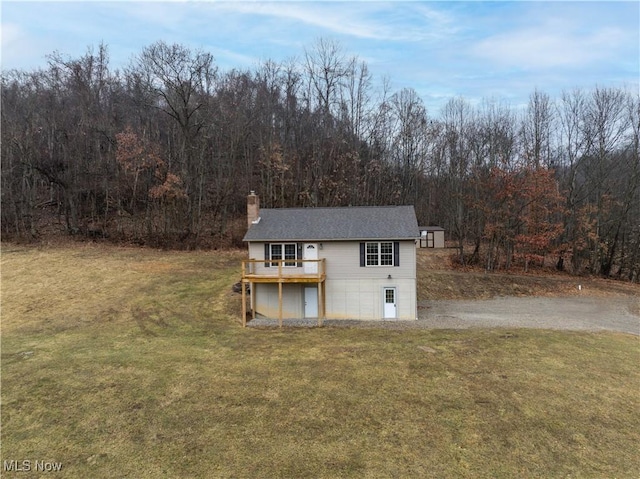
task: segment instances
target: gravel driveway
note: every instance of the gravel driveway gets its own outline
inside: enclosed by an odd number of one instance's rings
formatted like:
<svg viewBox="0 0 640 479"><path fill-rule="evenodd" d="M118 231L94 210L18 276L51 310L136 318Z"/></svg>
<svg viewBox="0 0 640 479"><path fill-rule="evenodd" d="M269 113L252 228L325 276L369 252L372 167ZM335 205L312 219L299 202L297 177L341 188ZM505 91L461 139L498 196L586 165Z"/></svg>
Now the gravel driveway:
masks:
<svg viewBox="0 0 640 479"><path fill-rule="evenodd" d="M460 329L476 327L511 327L598 331L607 330L640 335L640 318L637 314L640 299L631 297L612 297L608 298L590 297L566 297L562 298L530 297L505 297L488 300L456 300L424 301L420 302L418 323L423 323L425 328L447 328Z"/></svg>
<svg viewBox="0 0 640 479"><path fill-rule="evenodd" d="M464 329L477 327L482 328L528 328L603 331L615 331L640 335L640 298L630 297L565 297L561 298L533 297L505 297L488 300L449 300L419 301L418 321L367 321L325 320L323 325L331 327L353 327L399 329ZM317 320L285 320L283 324L288 327L312 327L317 325ZM261 318L248 322L249 327L271 327L279 325L277 320Z"/></svg>

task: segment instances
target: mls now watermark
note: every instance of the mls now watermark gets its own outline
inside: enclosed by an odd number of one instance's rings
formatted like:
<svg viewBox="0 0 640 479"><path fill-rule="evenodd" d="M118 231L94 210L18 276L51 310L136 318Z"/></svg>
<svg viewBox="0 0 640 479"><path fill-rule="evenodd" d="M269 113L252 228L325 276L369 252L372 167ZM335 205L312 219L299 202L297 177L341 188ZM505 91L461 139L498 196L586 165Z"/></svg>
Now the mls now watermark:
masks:
<svg viewBox="0 0 640 479"><path fill-rule="evenodd" d="M28 460L3 460L3 472L58 472L62 470L62 463L58 462L35 460L36 461Z"/></svg>

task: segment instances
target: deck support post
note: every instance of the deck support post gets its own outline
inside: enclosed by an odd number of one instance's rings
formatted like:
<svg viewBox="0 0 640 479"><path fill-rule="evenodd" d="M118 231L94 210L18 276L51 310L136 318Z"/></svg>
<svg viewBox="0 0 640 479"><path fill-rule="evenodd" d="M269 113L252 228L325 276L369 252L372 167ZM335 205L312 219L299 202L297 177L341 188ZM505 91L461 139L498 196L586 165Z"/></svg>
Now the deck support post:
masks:
<svg viewBox="0 0 640 479"><path fill-rule="evenodd" d="M318 285L317 291L318 311L318 326L322 326L322 316L324 312L324 307L322 301L322 293L323 285L319 280Z"/></svg>
<svg viewBox="0 0 640 479"><path fill-rule="evenodd" d="M278 281L278 293L279 313L279 317L278 315L279 323L279 327L282 328L283 322L283 316L282 312L283 308L283 285L282 281Z"/></svg>
<svg viewBox="0 0 640 479"><path fill-rule="evenodd" d="M242 318L241 322L243 327L246 327L246 292L245 288L246 284L244 280L241 281L242 307Z"/></svg>
<svg viewBox="0 0 640 479"><path fill-rule="evenodd" d="M255 287L255 283L251 282L249 283L250 287L249 291L250 297L250 303L252 315L252 319L256 319L256 302Z"/></svg>
<svg viewBox="0 0 640 479"><path fill-rule="evenodd" d="M327 319L327 283L323 282L322 285L322 321L324 322L325 319Z"/></svg>

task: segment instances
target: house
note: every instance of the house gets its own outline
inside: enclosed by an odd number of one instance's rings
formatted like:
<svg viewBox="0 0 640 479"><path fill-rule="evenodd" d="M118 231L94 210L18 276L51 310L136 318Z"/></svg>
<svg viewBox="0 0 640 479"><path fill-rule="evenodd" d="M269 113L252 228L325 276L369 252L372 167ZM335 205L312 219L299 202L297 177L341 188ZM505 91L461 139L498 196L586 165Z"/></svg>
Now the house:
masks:
<svg viewBox="0 0 640 479"><path fill-rule="evenodd" d="M417 315L416 284L416 242L418 238L418 226L413 206L312 208L259 209L259 197L252 192L248 198L248 230L244 238L248 245L249 259L242 263L242 283L250 285L250 309L254 318L256 314L278 319L281 326L283 319L304 318L330 319L380 320L415 320ZM243 286L243 325L246 324L247 303Z"/></svg>
<svg viewBox="0 0 640 479"><path fill-rule="evenodd" d="M421 248L445 248L444 229L438 226L419 226L420 236L420 240L417 245Z"/></svg>

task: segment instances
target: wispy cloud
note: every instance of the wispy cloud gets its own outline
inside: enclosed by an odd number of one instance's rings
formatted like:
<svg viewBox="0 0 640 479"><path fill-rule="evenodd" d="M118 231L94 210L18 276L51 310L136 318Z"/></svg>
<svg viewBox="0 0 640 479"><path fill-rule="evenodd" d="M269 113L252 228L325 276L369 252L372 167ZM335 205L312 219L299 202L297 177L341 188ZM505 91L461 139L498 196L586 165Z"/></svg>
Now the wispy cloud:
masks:
<svg viewBox="0 0 640 479"><path fill-rule="evenodd" d="M19 50L17 47L20 43L28 41L28 39L21 27L17 25L9 23L2 23L1 28L2 56L1 54L0 59L4 64L15 64L19 59L17 53Z"/></svg>
<svg viewBox="0 0 640 479"><path fill-rule="evenodd" d="M424 3L412 2L395 3L343 2L282 2L274 3L240 2L226 3L212 4L221 12L267 17L297 22L323 30L327 34L335 34L364 39L396 41L420 41L432 36L437 36L443 27L451 28L451 19L445 13L435 9Z"/></svg>
<svg viewBox="0 0 640 479"><path fill-rule="evenodd" d="M277 4L269 3L243 3L224 4L223 9L246 15L262 16L283 19L296 22L301 22L306 25L320 28L328 32L351 35L364 38L379 38L378 30L375 26L361 20L354 16L351 7L338 9L322 3L305 4L295 3L281 3Z"/></svg>
<svg viewBox="0 0 640 479"><path fill-rule="evenodd" d="M46 36L42 37L33 35L22 25L8 22L1 24L1 47L0 62L3 69L31 69L44 66L46 63L46 56L56 49L51 47L51 43Z"/></svg>
<svg viewBox="0 0 640 479"><path fill-rule="evenodd" d="M587 34L572 32L564 28L541 26L511 31L491 36L479 42L472 50L474 54L492 64L529 70L547 69L559 67L564 68L574 68L583 67L612 56L612 51L621 47L632 40L619 29L615 28L601 28Z"/></svg>

